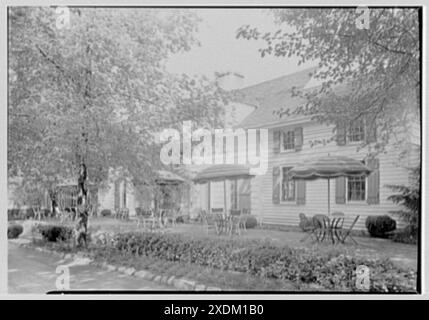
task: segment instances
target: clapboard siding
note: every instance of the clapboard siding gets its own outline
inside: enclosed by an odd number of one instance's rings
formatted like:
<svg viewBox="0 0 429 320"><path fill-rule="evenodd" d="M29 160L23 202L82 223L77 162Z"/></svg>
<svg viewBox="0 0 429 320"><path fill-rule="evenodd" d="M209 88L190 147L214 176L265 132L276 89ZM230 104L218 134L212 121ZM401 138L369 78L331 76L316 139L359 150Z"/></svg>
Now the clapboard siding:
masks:
<svg viewBox="0 0 429 320"><path fill-rule="evenodd" d="M299 221L298 214L302 212L311 216L315 214L326 214L328 197L327 180L321 179L313 181L306 181L306 204L297 206L296 202L288 203L273 204L272 197L272 172L274 166L295 166L309 159L329 155L343 155L360 160L364 159L368 151L364 149L357 151L357 145L337 146L336 141L326 144L310 146L310 142L322 138L329 139L332 135L332 127L325 126L315 123L308 122L302 124L304 141L302 151L294 151L279 153L273 153L273 128L269 132L269 152L268 171L263 175L252 179L252 212L258 216L264 223L282 225L298 225ZM385 185L390 184L408 184L408 173L399 157L399 149L392 147L388 147L385 153L379 155L380 171L380 204L370 205L365 202L340 204L335 204L335 179L331 179L330 187L331 197L331 212L338 211L344 212L347 220L351 220L357 215L361 216L356 226L357 229L365 229L364 223L367 216L389 214L389 211L399 208L386 198L392 193Z"/></svg>

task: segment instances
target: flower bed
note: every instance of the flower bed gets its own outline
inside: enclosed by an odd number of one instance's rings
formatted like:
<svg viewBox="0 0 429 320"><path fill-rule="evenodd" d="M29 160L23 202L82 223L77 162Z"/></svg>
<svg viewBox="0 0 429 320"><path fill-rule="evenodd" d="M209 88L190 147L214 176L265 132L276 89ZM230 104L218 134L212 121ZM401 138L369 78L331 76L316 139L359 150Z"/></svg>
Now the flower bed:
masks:
<svg viewBox="0 0 429 320"><path fill-rule="evenodd" d="M174 262L175 261L194 264L222 270L243 272L261 277L279 279L292 281L302 287L309 285L317 285L327 290L342 291L357 291L355 269L360 265L366 265L370 270L371 292L416 292L416 275L413 271L409 271L398 268L389 260L371 259L340 254L325 254L307 249L300 249L276 246L267 242L244 240L220 239L215 241L208 239L192 239L182 235L150 233L125 233L116 235L114 245L119 251L135 256L146 256Z"/></svg>

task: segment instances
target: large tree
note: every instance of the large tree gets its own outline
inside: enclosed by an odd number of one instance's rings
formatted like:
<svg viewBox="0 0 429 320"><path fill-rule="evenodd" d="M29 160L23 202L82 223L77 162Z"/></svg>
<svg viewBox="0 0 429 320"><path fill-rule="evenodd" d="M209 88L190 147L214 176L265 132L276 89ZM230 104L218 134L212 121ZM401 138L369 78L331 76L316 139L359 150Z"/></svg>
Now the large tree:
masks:
<svg viewBox="0 0 429 320"><path fill-rule="evenodd" d="M180 127L183 120L192 120L200 125L213 126L217 124L224 100L224 94L215 84L204 78L195 78L170 74L166 71L164 62L172 54L186 50L197 44L195 37L199 20L192 12L173 9L70 8L69 12L47 7L14 7L9 9L9 95L8 118L8 176L20 175L23 179L23 184L30 183L52 188L59 182L74 177L81 190L81 196L86 196L86 180L99 185L107 181L110 169L120 169L134 179L135 183L148 185L153 183L155 169L161 165L159 158L159 147L153 135L164 127Z"/></svg>
<svg viewBox="0 0 429 320"><path fill-rule="evenodd" d="M279 29L274 32L266 32L248 25L241 27L237 32L237 38L257 39L265 43L260 50L261 56L272 55L279 57L297 57L299 64L308 62L317 63L318 67L312 76L320 83L316 90L295 90L295 94L304 96L306 104L296 110L289 110L279 107L278 116L284 116L292 112L311 115L320 122L329 124L349 122L359 118L366 118L368 126L377 127L378 141L374 146L376 150L383 150L395 130L410 114L410 106L412 115L419 115L420 81L420 34L421 10L414 8L358 8L296 8L272 10L272 14Z"/></svg>

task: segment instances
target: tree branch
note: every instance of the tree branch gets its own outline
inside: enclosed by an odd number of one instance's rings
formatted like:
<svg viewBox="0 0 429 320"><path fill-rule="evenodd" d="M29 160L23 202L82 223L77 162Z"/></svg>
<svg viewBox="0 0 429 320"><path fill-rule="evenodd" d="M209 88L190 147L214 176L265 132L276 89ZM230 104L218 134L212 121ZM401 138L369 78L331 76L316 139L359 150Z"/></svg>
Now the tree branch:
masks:
<svg viewBox="0 0 429 320"><path fill-rule="evenodd" d="M75 80L75 79L68 74L67 73L65 69L51 57L38 45L36 43L35 46L38 50L41 55L58 70L61 74L72 82L72 83L77 84Z"/></svg>

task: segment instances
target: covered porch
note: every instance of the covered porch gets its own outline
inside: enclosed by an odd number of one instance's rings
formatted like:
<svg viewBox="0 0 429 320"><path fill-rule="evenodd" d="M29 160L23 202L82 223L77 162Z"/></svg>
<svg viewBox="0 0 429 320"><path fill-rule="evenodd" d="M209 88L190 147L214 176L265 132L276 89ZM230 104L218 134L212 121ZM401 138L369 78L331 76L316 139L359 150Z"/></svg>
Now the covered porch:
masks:
<svg viewBox="0 0 429 320"><path fill-rule="evenodd" d="M238 210L245 214L251 213L251 180L253 177L250 173L248 167L241 165L230 165L224 164L211 166L199 172L193 180L195 181L198 195L198 207L209 212L222 210L226 215L232 210Z"/></svg>

